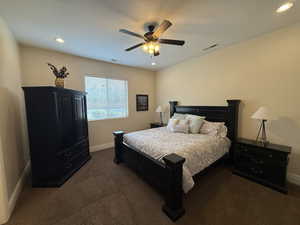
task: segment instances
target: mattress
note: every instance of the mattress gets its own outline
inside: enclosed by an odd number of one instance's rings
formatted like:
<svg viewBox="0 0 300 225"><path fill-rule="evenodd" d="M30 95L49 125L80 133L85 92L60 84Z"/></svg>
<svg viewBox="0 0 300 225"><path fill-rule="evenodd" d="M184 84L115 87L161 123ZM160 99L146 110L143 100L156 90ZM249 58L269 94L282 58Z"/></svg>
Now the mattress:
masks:
<svg viewBox="0 0 300 225"><path fill-rule="evenodd" d="M168 154L175 153L186 159L185 163L183 165L183 189L186 194L194 185L193 176L201 171L222 157L229 151L230 141L226 136L225 138L212 136L201 134L191 134L175 133L168 131L166 127L160 127L162 128L157 128L128 133L124 135L124 142L136 148L155 159L163 162L162 158Z"/></svg>

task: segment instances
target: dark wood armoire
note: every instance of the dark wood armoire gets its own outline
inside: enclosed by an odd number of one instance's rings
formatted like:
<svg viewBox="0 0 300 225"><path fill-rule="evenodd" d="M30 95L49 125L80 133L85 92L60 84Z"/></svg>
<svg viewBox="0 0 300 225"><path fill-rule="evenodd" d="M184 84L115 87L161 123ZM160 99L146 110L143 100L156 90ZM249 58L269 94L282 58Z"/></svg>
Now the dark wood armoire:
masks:
<svg viewBox="0 0 300 225"><path fill-rule="evenodd" d="M33 187L59 187L90 159L87 116L86 101L86 96L84 92L61 88L51 87L23 87L25 96L27 120L30 145L30 151L32 174L32 183Z"/></svg>

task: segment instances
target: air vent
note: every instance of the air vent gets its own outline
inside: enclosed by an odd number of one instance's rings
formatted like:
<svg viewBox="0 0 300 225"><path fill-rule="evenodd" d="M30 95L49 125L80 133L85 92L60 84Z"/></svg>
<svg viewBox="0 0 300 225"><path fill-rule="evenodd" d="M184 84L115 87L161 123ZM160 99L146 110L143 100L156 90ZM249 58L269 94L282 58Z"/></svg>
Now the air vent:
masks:
<svg viewBox="0 0 300 225"><path fill-rule="evenodd" d="M210 46L201 50L205 51L209 50L218 46L218 44L214 44Z"/></svg>

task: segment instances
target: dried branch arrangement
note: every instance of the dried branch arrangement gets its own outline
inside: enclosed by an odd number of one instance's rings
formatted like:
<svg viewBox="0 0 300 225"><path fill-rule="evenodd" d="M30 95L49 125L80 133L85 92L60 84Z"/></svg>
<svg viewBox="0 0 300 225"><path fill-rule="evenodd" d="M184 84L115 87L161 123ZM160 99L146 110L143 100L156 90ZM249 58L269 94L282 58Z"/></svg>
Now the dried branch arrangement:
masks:
<svg viewBox="0 0 300 225"><path fill-rule="evenodd" d="M55 78L65 78L70 74L67 72L67 68L65 66L63 67L59 70L52 64L48 63L47 63L50 68L55 76L57 77Z"/></svg>

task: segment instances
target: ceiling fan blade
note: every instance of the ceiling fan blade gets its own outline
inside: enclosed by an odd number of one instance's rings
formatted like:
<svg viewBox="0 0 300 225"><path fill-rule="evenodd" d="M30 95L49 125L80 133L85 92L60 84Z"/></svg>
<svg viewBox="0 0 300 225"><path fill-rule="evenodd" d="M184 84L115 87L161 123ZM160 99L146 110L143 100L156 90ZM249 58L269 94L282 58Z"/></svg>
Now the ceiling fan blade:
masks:
<svg viewBox="0 0 300 225"><path fill-rule="evenodd" d="M119 32L133 36L140 38L145 39L144 36L141 35L130 31L125 29L120 29Z"/></svg>
<svg viewBox="0 0 300 225"><path fill-rule="evenodd" d="M166 20L164 20L154 32L153 35L154 38L159 38L163 32L164 32L173 24L170 21Z"/></svg>
<svg viewBox="0 0 300 225"><path fill-rule="evenodd" d="M130 51L143 45L144 45L144 43L140 43L138 44L133 46L129 48L125 49L125 51Z"/></svg>
<svg viewBox="0 0 300 225"><path fill-rule="evenodd" d="M185 41L181 40L164 39L159 39L159 43L165 44L176 45L181 45L181 46L185 44Z"/></svg>

